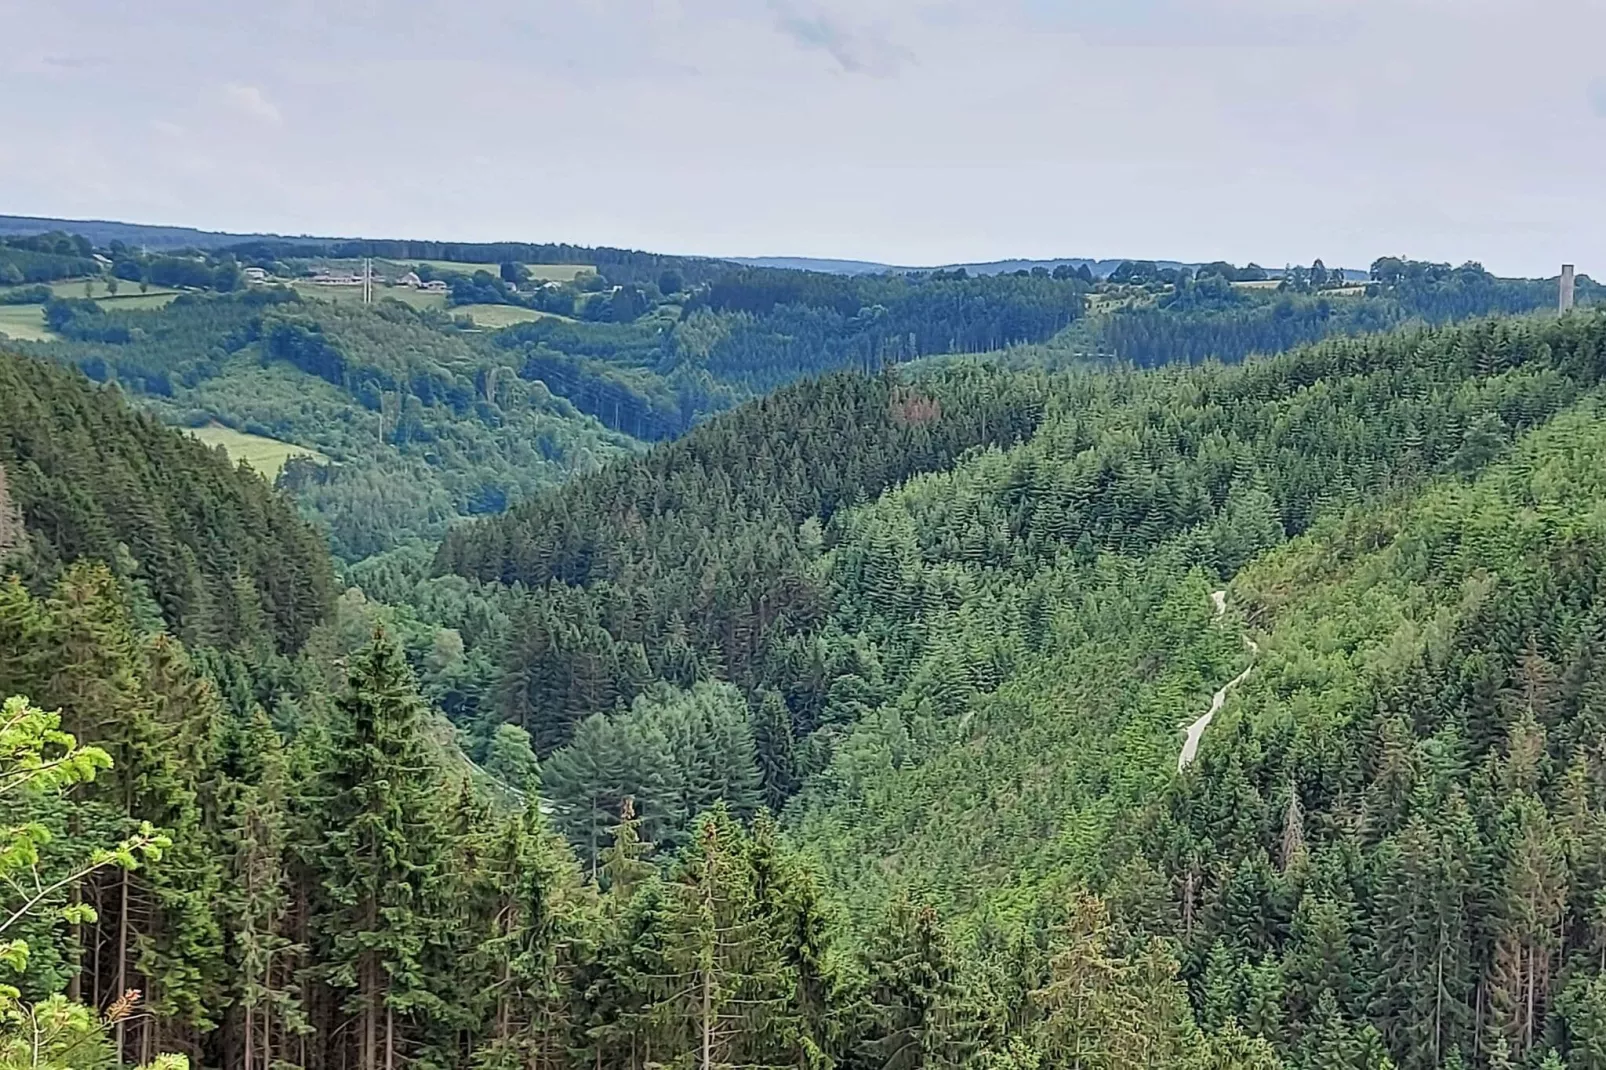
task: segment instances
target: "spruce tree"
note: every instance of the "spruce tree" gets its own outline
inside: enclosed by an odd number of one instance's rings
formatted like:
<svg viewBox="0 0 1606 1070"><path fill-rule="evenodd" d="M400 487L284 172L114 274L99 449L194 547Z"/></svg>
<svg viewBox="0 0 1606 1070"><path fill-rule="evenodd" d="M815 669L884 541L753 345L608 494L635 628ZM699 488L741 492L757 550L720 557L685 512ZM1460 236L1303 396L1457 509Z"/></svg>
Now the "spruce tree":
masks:
<svg viewBox="0 0 1606 1070"><path fill-rule="evenodd" d="M796 773L793 755L793 739L791 714L779 692L767 689L761 693L752 718L752 733L758 764L764 803L772 812L779 813L796 789Z"/></svg>
<svg viewBox="0 0 1606 1070"><path fill-rule="evenodd" d="M490 903L490 933L475 953L485 967L493 1003L483 1050L476 1056L483 1066L505 1065L533 1070L559 1070L568 1065L569 1051L576 1038L572 1013L574 973L568 880L570 876L535 801L524 812L504 817L483 862L492 895Z"/></svg>
<svg viewBox="0 0 1606 1070"><path fill-rule="evenodd" d="M287 865L289 822L287 807L289 775L281 740L262 708L256 708L242 740L242 752L251 765L243 781L236 785L225 816L224 841L232 847L223 902L226 908L225 932L229 942L236 1024L239 1031L243 1070L271 1070L276 1061L288 1060L287 1040L306 1029L298 993L292 984L295 965L306 949L285 935L291 905L290 874Z"/></svg>
<svg viewBox="0 0 1606 1070"><path fill-rule="evenodd" d="M319 918L325 978L346 996L341 1004L357 1070L393 1070L435 996L424 986L424 946L439 936L430 885L445 878L443 834L439 826L441 781L425 743L422 709L408 668L396 644L382 631L377 631L369 645L357 655L345 694L339 699L318 862L329 909Z"/></svg>
<svg viewBox="0 0 1606 1070"><path fill-rule="evenodd" d="M751 875L740 830L722 807L703 817L667 886L668 913L664 950L668 989L655 1008L655 1016L667 1024L665 1057L684 1059L701 1070L768 1064L768 1043L777 1033L775 1019L785 1013L791 993L786 989L773 932L756 912Z"/></svg>
<svg viewBox="0 0 1606 1070"><path fill-rule="evenodd" d="M945 932L934 908L900 896L891 906L881 926L873 931L862 956L867 979L856 1014L860 1053L872 1066L893 1070L958 1067L976 1053L980 1042L978 1022L958 981L958 969Z"/></svg>

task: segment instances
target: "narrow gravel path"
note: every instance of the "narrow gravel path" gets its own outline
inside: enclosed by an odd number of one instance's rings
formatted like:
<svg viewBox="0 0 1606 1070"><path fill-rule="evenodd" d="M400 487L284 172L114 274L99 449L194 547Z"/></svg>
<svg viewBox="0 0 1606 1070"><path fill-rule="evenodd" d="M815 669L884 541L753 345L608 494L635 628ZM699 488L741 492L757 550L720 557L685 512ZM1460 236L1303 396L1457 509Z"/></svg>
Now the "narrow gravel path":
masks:
<svg viewBox="0 0 1606 1070"><path fill-rule="evenodd" d="M1178 772L1182 771L1195 760L1202 736L1224 704L1228 693L1243 682L1251 673L1253 664L1213 694L1209 710L1186 729L1186 739L1178 760ZM1218 620L1226 613L1226 591L1215 591L1210 595ZM1253 655L1259 653L1258 645L1245 635L1244 642Z"/></svg>

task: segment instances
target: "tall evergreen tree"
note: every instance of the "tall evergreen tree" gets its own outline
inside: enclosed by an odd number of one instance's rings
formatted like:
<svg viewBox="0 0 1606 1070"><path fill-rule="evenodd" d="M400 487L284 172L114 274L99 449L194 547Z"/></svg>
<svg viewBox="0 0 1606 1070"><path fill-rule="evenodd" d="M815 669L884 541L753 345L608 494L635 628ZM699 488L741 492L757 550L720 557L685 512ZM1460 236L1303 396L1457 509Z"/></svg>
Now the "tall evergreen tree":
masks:
<svg viewBox="0 0 1606 1070"><path fill-rule="evenodd" d="M394 641L381 630L356 658L345 694L339 699L318 862L329 909L319 918L325 977L345 997L340 1007L348 1019L352 1061L359 1070L393 1070L416 1038L423 1021L440 996L427 990L423 965L426 945L441 938L433 884L445 880L443 832L439 826L441 780L424 738L424 710L416 694L411 673Z"/></svg>

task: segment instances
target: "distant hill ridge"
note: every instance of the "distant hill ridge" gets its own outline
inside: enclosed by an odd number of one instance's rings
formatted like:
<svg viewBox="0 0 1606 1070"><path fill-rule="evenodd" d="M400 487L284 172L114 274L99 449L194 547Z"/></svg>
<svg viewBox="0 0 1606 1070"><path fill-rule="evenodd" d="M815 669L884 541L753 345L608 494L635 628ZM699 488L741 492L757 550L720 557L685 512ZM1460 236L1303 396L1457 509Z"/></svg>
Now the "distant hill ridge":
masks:
<svg viewBox="0 0 1606 1070"><path fill-rule="evenodd" d="M1016 259L949 264L937 266L900 266L868 261L802 257L725 257L727 261L747 266L808 271L847 275L964 270L973 275L994 275L1041 268L1050 271L1063 265L1076 270L1085 265L1096 278L1106 278L1124 263L1136 261L1142 258L1103 258ZM1150 261L1161 269L1197 269L1204 262L1183 262L1171 260ZM1347 268L1343 270L1347 279L1361 281L1368 277L1367 271ZM1266 267L1268 274L1276 278L1281 269Z"/></svg>
<svg viewBox="0 0 1606 1070"><path fill-rule="evenodd" d="M245 242L269 239L325 241L337 240L329 237L291 236L258 233L250 234L211 231L181 226L151 225L105 220L76 220L46 217L0 215L0 237L28 235L58 230L82 235L98 246L104 246L113 241L159 250L190 248L208 250Z"/></svg>
<svg viewBox="0 0 1606 1070"><path fill-rule="evenodd" d="M221 232L181 226L153 225L105 220L75 220L62 218L0 215L0 237L34 234L58 230L82 235L101 247L115 240L153 250L188 248L209 250L247 243L277 242L314 243L347 243L377 240L352 237ZM863 260L802 257L691 257L687 260L714 260L746 266L805 271L847 276L963 269L973 275L997 275L1041 267L1050 271L1064 264L1076 269L1086 265L1095 277L1106 278L1125 261L1142 258L1066 258L1039 260L1017 259L929 266L901 266ZM1196 268L1200 264L1165 260L1153 261L1161 269ZM1346 276L1357 281L1367 278L1365 271L1345 269ZM1274 277L1278 269L1267 267ZM495 243L449 243L454 244L499 244Z"/></svg>

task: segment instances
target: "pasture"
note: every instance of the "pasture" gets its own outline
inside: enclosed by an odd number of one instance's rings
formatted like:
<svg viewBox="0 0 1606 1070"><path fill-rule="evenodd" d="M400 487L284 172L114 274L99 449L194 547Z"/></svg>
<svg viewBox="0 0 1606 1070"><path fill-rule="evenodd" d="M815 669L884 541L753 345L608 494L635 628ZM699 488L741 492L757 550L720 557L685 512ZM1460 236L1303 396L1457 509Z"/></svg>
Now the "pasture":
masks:
<svg viewBox="0 0 1606 1070"><path fill-rule="evenodd" d="M473 304L453 307L449 311L453 316L467 315L477 327L490 330L495 330L521 323L547 318L559 319L574 322L567 317L516 306L492 304Z"/></svg>
<svg viewBox="0 0 1606 1070"><path fill-rule="evenodd" d="M275 481L289 459L296 457L309 457L321 463L327 463L329 458L318 451L266 437L243 432L218 424L212 424L205 427L188 429L190 434L209 446L222 446L233 463L243 462L271 482Z"/></svg>
<svg viewBox="0 0 1606 1070"><path fill-rule="evenodd" d="M436 272L448 272L472 275L475 271L484 270L493 275L499 275L501 265L493 263L472 263L435 260L416 260L412 261L376 261L376 269L383 263L387 274L393 273L399 275L417 265L427 265ZM558 264L525 264L532 278L545 281L569 282L584 274L595 273L595 268L590 265Z"/></svg>
<svg viewBox="0 0 1606 1070"><path fill-rule="evenodd" d="M0 305L0 335L18 341L36 341L41 342L58 340L58 336L47 327L44 320L42 305Z"/></svg>
<svg viewBox="0 0 1606 1070"><path fill-rule="evenodd" d="M442 309L446 307L448 295L441 293L426 293L405 287L389 287L375 283L374 291L375 303L388 298L402 302L416 309ZM290 285L302 298L323 300L341 304L362 304L362 288L354 286L331 286L315 284L307 280L297 280Z"/></svg>
<svg viewBox="0 0 1606 1070"><path fill-rule="evenodd" d="M109 311L126 310L138 310L160 308L170 303L181 294L177 291L153 289L150 293L131 292L122 292L115 296L99 297L95 299L102 308Z"/></svg>
<svg viewBox="0 0 1606 1070"><path fill-rule="evenodd" d="M65 280L49 284L53 295L59 298L89 298L103 302L116 302L111 307L123 308L158 307L180 294L178 290L159 286L148 286L147 291L141 292L139 283L121 279L116 280L117 292L112 294L108 280L102 276L89 279ZM129 302L149 302L158 298L164 299L157 303L124 303Z"/></svg>

